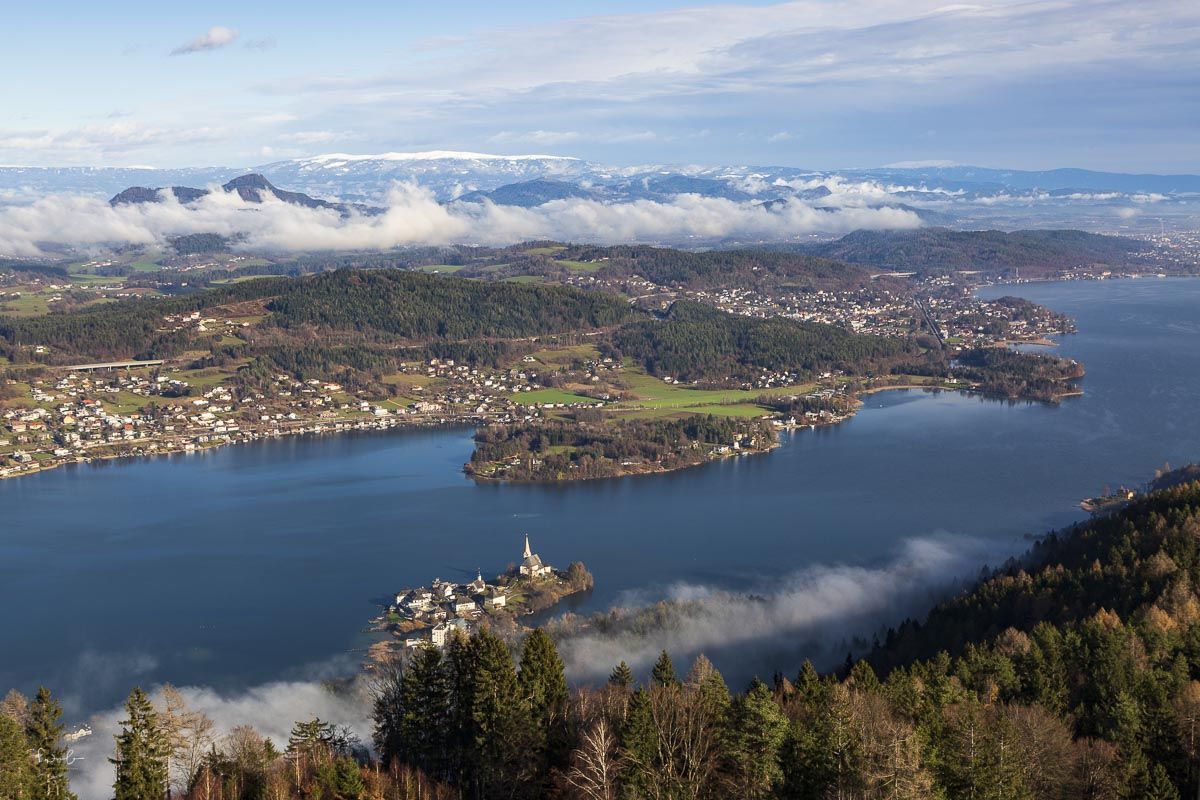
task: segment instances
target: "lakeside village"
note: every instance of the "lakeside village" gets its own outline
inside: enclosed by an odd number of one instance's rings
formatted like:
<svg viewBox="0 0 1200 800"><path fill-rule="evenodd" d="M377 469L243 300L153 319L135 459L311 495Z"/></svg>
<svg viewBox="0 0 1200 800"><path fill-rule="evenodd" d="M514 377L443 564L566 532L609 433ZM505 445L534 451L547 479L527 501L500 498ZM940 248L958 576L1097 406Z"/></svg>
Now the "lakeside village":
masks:
<svg viewBox="0 0 1200 800"><path fill-rule="evenodd" d="M375 387L345 387L335 382L280 373L251 387L238 380L238 364L207 368L195 366L207 343L241 341L256 317L236 305L163 316L159 331L193 335L196 347L169 361L133 361L69 366L9 364L0 378L0 480L78 462L190 452L296 434L316 434L453 424L478 426L530 424L593 408L620 414L663 405L656 382L677 389L691 388L670 377L653 379L590 348L550 348L513 363L491 367L437 358L406 363ZM683 297L755 318L777 316L834 324L868 335L908 336L930 330L953 347L1003 346L1011 342L1044 343L1075 328L1068 318L1035 304L1013 300L981 300L964 287L940 286L937 278L922 285L923 300L886 282L856 290L765 294L743 289L684 291L637 278L609 279L581 272L569 282L625 293L652 307ZM799 417L782 419L763 411L779 429L834 424L853 414L855 394L885 385L861 386L839 372L813 376L766 372L733 388L747 393L809 384L796 398L814 409ZM677 395L679 408L696 407L701 395ZM739 449L729 440L711 453L714 458ZM33 354L45 357L48 348L38 345Z"/></svg>
<svg viewBox="0 0 1200 800"><path fill-rule="evenodd" d="M479 569L474 580L463 585L437 578L428 586L401 589L384 609L384 613L371 621L371 631L388 633L391 637L370 646L367 663L368 668L427 644L442 649L456 631L469 635L484 623L503 636L526 632L519 618L549 609L566 597L591 590L594 580L581 562L574 562L563 572L545 563L532 549L526 534L521 560L488 584Z"/></svg>
<svg viewBox="0 0 1200 800"><path fill-rule="evenodd" d="M291 435L451 424L477 425L527 423L580 408L636 403L636 394L623 389L631 379L626 365L593 355L567 364L552 356L543 361L527 355L520 364L492 368L468 366L445 358L407 364L389 379L400 393L394 397L367 396L330 381L297 379L282 373L255 389L237 384L234 371L190 368L187 361L119 362L40 368L26 377L0 380L0 478L21 476L66 464L104 459L193 452L219 446ZM838 324L863 333L886 336L910 333L926 324L914 315L927 313L945 339L959 346L998 346L1011 341L1039 342L1073 329L1069 320L1040 306L984 301L968 296L929 300L922 312L909 299L883 289L808 295L805 308L732 290L694 298L749 317L779 315ZM164 317L163 330L193 330L198 337L234 337L246 324L245 319L210 308L208 317L195 313ZM821 375L809 399L823 407L848 390L845 375ZM797 383L801 376L765 373L739 387L744 390L773 389ZM836 408L779 426L834 424L849 415Z"/></svg>

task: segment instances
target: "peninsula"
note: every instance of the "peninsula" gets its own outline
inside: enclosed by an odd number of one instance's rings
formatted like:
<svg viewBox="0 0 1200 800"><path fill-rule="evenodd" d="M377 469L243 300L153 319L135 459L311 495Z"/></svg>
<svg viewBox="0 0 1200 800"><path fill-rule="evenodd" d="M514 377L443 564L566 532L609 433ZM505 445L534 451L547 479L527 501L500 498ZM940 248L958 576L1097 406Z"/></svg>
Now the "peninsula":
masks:
<svg viewBox="0 0 1200 800"><path fill-rule="evenodd" d="M521 560L488 583L479 569L474 580L461 584L436 578L427 586L401 588L384 608L382 615L372 621L372 631L389 633L389 639L377 642L369 650L367 668L386 662L399 651L406 651L429 644L440 649L455 631L471 636L482 624L504 635L528 632L521 619L548 609L568 596L589 591L593 585L593 578L581 562L572 562L566 570L559 570L546 563L533 551L527 534Z"/></svg>

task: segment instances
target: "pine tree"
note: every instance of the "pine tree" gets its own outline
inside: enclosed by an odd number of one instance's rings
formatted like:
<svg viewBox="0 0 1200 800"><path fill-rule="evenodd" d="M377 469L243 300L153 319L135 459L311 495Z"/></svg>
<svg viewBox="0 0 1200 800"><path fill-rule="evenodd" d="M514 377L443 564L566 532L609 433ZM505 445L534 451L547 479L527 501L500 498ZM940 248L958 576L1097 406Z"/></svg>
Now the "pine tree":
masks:
<svg viewBox="0 0 1200 800"><path fill-rule="evenodd" d="M621 688L627 688L631 687L634 681L633 672L626 662L622 660L614 669L610 675L609 680L609 684Z"/></svg>
<svg viewBox="0 0 1200 800"><path fill-rule="evenodd" d="M864 660L858 660L850 670L849 679L850 686L856 691L862 692L867 691L873 691L879 688L880 684L878 677L869 663Z"/></svg>
<svg viewBox="0 0 1200 800"><path fill-rule="evenodd" d="M511 655L503 641L485 627L473 637L470 643L471 658L470 689L470 749L467 756L469 794L479 797L509 796L518 790L520 777L528 772L528 745L531 722L526 705L521 702L516 672Z"/></svg>
<svg viewBox="0 0 1200 800"><path fill-rule="evenodd" d="M732 776L740 798L770 798L783 779L779 755L787 730L787 722L766 684L756 678L748 691L734 701L730 718L729 733L726 738L729 758L732 763Z"/></svg>
<svg viewBox="0 0 1200 800"><path fill-rule="evenodd" d="M626 767L622 782L627 797L641 797L645 795L644 789L650 782L650 778L656 767L658 748L658 734L653 717L648 690L638 688L631 696L625 724L620 733L620 745Z"/></svg>
<svg viewBox="0 0 1200 800"><path fill-rule="evenodd" d="M527 636L523 647L518 678L519 693L527 705L535 736L535 746L538 750L539 774L548 774L550 768L562 768L566 766L572 745L572 736L569 711L569 696L563 663L552 640L542 629L536 629Z"/></svg>
<svg viewBox="0 0 1200 800"><path fill-rule="evenodd" d="M403 696L403 683L408 670L397 661L389 661L381 665L376 683L372 717L374 725L372 739L382 765L389 768L394 761L405 761L408 757L405 747L406 741L403 728L405 708Z"/></svg>
<svg viewBox="0 0 1200 800"><path fill-rule="evenodd" d="M6 800L30 797L33 766L29 742L19 723L11 717L0 714L0 797Z"/></svg>
<svg viewBox="0 0 1200 800"><path fill-rule="evenodd" d="M807 702L813 702L821 692L822 684L820 676L810 660L806 659L799 672L795 683L795 688L799 696Z"/></svg>
<svg viewBox="0 0 1200 800"><path fill-rule="evenodd" d="M730 693L722 675L707 657L699 655L693 664L687 676L687 685L699 694L702 707L711 724L719 727L725 724L731 705Z"/></svg>
<svg viewBox="0 0 1200 800"><path fill-rule="evenodd" d="M653 683L660 686L668 686L677 684L678 680L670 656L664 649L653 667L651 675Z"/></svg>
<svg viewBox="0 0 1200 800"><path fill-rule="evenodd" d="M449 766L447 757L450 690L440 651L430 646L423 646L415 652L401 680L400 699L399 736L403 746L401 758L431 776L442 778L447 777Z"/></svg>
<svg viewBox="0 0 1200 800"><path fill-rule="evenodd" d="M460 786L466 784L468 762L474 741L474 734L472 717L474 705L474 666L475 652L471 639L459 631L455 631L448 640L443 659L449 690L449 721L447 733L448 743L446 756L448 772Z"/></svg>
<svg viewBox="0 0 1200 800"><path fill-rule="evenodd" d="M1144 790L1139 796L1147 800L1179 800L1180 794L1171 781L1166 770L1162 764L1155 764L1150 773L1149 780Z"/></svg>
<svg viewBox="0 0 1200 800"><path fill-rule="evenodd" d="M41 687L28 709L28 719L26 734L30 749L34 756L30 800L74 800L74 795L69 792L68 765L68 751L62 742L61 706L51 695L48 689Z"/></svg>
<svg viewBox="0 0 1200 800"><path fill-rule="evenodd" d="M163 796L167 787L167 746L158 722L157 715L147 695L139 688L135 688L130 694L125 706L127 718L121 722L121 731L116 736L116 755L110 761L116 766L115 800L157 800Z"/></svg>

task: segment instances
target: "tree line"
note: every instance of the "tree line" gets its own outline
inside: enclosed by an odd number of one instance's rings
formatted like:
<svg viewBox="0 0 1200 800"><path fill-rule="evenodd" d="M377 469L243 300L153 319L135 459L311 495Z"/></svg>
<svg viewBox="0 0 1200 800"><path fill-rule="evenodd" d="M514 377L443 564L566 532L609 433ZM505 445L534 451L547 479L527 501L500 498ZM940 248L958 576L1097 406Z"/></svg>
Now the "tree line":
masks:
<svg viewBox="0 0 1200 800"><path fill-rule="evenodd" d="M475 449L465 469L470 476L517 481L547 481L615 477L649 466L668 470L704 463L714 447L731 447L735 442L749 449L763 448L775 441L774 433L769 424L761 420L696 414L679 419L638 420L613 420L602 414L577 412L573 421L553 420L481 427L475 434Z"/></svg>

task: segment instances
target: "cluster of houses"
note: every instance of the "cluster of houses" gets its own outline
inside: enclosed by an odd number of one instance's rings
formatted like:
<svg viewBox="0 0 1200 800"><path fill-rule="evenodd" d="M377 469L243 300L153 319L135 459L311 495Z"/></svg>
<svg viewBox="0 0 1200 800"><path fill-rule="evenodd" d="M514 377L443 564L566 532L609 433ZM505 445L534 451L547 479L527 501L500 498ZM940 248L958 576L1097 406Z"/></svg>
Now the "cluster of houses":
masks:
<svg viewBox="0 0 1200 800"><path fill-rule="evenodd" d="M512 583L502 585L486 583L480 570L475 578L469 583L461 584L435 579L430 586L404 590L396 594L393 602L388 609L389 614L397 616L416 634L405 639L405 646L410 648L429 643L441 648L455 629L469 634L485 616L506 608ZM523 556L514 576L507 577L528 581L552 576L555 569L543 563L539 556L532 552L526 535Z"/></svg>

